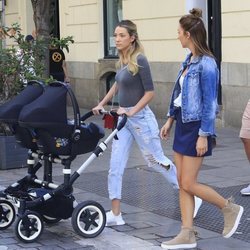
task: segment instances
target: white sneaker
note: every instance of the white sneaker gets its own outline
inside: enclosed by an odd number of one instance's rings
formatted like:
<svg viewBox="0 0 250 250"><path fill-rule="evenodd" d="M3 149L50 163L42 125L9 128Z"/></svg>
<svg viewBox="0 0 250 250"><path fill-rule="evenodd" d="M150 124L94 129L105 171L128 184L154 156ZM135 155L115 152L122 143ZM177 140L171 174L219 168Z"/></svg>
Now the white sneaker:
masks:
<svg viewBox="0 0 250 250"><path fill-rule="evenodd" d="M108 212L106 212L106 226L113 226L124 225L125 223L125 222L122 217L121 213L118 215L117 216L113 214L112 210Z"/></svg>
<svg viewBox="0 0 250 250"><path fill-rule="evenodd" d="M248 187L242 189L240 192L242 195L250 195L250 185L246 186Z"/></svg>
<svg viewBox="0 0 250 250"><path fill-rule="evenodd" d="M202 204L202 199L201 199L198 197L194 196L194 200L195 206L194 211L193 218L195 218L198 212L198 211Z"/></svg>

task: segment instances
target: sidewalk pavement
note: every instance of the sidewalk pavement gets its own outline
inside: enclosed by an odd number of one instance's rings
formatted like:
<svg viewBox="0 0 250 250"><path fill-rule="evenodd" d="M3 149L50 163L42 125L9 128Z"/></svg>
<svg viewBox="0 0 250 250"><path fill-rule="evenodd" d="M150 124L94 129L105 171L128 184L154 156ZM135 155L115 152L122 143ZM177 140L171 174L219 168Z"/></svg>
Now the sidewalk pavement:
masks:
<svg viewBox="0 0 250 250"><path fill-rule="evenodd" d="M72 228L70 219L61 221L55 225L46 225L41 237L34 243L24 244L15 237L14 226L0 232L0 250L9 249L57 249L120 250L154 250L161 249L160 245L162 241L170 239L180 231L180 212L178 202L178 191L174 190L170 186L160 174L147 167L136 145L132 149L130 158L124 176L123 187L122 210L126 224L122 226L106 227L100 235L91 239L85 239L76 234ZM229 239L224 239L221 235L223 224L223 218L217 208L204 201L195 220L195 226L198 233L198 250L224 250L233 249L250 250L250 196L240 196L239 190L250 183L250 167L245 155L242 143L238 137L238 130L229 128L218 128L217 146L212 157L206 158L199 176L199 181L210 185L226 197L233 196L236 202L243 205L245 209L241 223L236 233ZM111 144L102 156L96 159L92 163L77 180L74 185L74 194L78 202L90 199L99 202L107 210L111 209L107 189L107 178ZM4 188L23 177L27 171L26 167L21 169L5 170L0 170L0 189ZM61 166L55 165L53 169L53 178L56 183L61 183L63 179ZM72 171L77 170L90 154L86 154L77 157L72 163ZM163 142L164 150L167 156L172 159L172 138L167 143ZM101 117L92 117L94 121L103 127ZM163 125L163 120L158 120L159 126ZM111 131L106 130L107 134Z"/></svg>

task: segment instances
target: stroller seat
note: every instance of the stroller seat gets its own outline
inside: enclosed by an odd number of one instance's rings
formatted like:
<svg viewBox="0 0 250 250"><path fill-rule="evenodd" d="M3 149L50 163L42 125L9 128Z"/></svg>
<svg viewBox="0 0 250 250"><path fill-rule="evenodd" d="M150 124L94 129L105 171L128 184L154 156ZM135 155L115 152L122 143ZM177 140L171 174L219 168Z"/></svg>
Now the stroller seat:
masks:
<svg viewBox="0 0 250 250"><path fill-rule="evenodd" d="M37 144L39 148L44 154L65 155L77 155L87 153L93 151L97 145L100 139L104 137L104 130L94 123L89 124L84 124L79 128L80 132L80 136L78 140L74 142L72 139L72 134L74 130L74 125L68 124L65 128L55 129L51 129L39 128L35 129L37 137Z"/></svg>
<svg viewBox="0 0 250 250"><path fill-rule="evenodd" d="M16 96L11 100L7 102L0 107L0 122L4 123L8 125L12 133L15 135L17 143L19 143L22 147L35 150L37 149L37 145L32 135L28 129L19 126L18 121L19 115L24 106L32 102L41 95L43 94L44 88L42 83L37 81L30 81L25 89L23 90Z"/></svg>
<svg viewBox="0 0 250 250"><path fill-rule="evenodd" d="M24 107L21 112L19 118L19 122L20 126L34 130L37 138L37 144L40 150L45 154L72 156L87 153L93 151L102 137L104 137L104 129L94 123L86 124L81 124L79 108L73 93L69 86L66 84L57 82L46 87L44 94L38 98L31 104ZM70 121L67 112L67 99L68 94L70 95L74 113L74 119Z"/></svg>

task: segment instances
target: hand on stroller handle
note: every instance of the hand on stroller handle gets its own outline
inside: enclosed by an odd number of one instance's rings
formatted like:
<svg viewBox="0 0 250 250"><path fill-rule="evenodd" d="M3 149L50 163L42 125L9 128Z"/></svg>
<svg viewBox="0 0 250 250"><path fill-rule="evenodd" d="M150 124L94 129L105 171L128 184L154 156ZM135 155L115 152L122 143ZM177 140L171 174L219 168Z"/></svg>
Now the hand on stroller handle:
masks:
<svg viewBox="0 0 250 250"><path fill-rule="evenodd" d="M116 117L114 116L118 117L116 116L121 116L122 118L118 123L116 128L118 131L122 129L125 125L127 121L127 116L124 112L124 114L118 114L116 110L107 111L105 110L99 110L100 115L101 114L105 114L103 115L107 114Z"/></svg>
<svg viewBox="0 0 250 250"><path fill-rule="evenodd" d="M106 114L114 116L121 116L116 112L118 111L113 109L113 110L98 109L94 109L92 111L94 116L95 115L104 115Z"/></svg>
<svg viewBox="0 0 250 250"><path fill-rule="evenodd" d="M125 114L120 114L122 115L117 114L117 112L115 110L107 111L103 109L101 110L97 110L99 111L99 115L103 115L108 114L114 116L121 116L122 118L119 122L117 126L117 129L118 131L123 128L127 121L127 115ZM86 113L80 118L81 122L83 122L92 116L93 116L96 114L92 111L90 111Z"/></svg>
<svg viewBox="0 0 250 250"><path fill-rule="evenodd" d="M114 116L120 116L117 112L116 110L109 110L109 111L102 109L103 110L99 110L99 114L101 115L108 114Z"/></svg>

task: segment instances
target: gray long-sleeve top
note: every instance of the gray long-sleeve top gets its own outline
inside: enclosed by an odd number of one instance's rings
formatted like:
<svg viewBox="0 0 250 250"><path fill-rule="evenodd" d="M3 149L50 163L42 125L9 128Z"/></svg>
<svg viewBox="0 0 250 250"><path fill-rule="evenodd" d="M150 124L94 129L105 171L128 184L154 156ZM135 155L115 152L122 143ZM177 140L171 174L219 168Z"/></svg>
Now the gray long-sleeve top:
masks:
<svg viewBox="0 0 250 250"><path fill-rule="evenodd" d="M122 107L131 107L135 106L144 95L146 91L150 91L154 90L154 88L150 69L149 64L147 59L144 55L140 54L137 57L137 63L139 66L139 70L137 74L133 75L132 74L132 73L128 71L128 69L127 65L126 65L117 71L115 79L117 83L118 89L118 95L119 105Z"/></svg>

